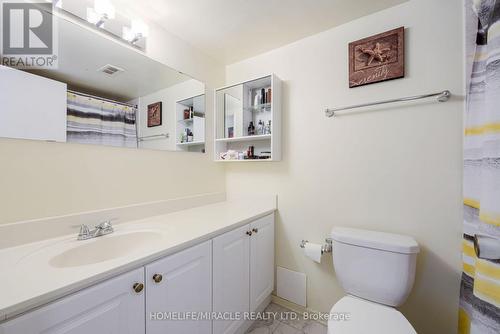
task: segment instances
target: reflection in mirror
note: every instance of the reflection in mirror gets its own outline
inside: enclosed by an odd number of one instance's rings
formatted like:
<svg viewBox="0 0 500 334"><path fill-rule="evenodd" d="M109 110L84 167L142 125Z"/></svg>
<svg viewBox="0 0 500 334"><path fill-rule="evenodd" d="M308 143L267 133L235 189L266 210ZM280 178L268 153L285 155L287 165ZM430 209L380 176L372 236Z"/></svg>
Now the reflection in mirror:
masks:
<svg viewBox="0 0 500 334"><path fill-rule="evenodd" d="M0 99L3 105L0 114L0 137L44 140L85 144L92 144L165 150L200 152L205 152L205 85L200 82L149 58L135 48L119 42L67 18L55 16L57 21L59 52L57 69L31 70L21 70L0 66Z"/></svg>
<svg viewBox="0 0 500 334"><path fill-rule="evenodd" d="M225 93L224 95L225 117L225 138L229 138L238 137L242 137L242 127L240 123L242 122L242 103L241 99L234 97L229 94ZM237 123L239 125L234 127ZM236 127L236 132L235 134L235 129Z"/></svg>

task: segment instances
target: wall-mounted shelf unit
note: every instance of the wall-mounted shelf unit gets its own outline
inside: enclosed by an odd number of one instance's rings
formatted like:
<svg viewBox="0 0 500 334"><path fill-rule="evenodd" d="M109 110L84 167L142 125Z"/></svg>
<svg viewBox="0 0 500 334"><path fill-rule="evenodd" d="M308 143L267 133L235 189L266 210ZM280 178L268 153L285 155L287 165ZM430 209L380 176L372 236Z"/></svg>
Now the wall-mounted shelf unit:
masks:
<svg viewBox="0 0 500 334"><path fill-rule="evenodd" d="M192 97L176 102L176 142L177 150L184 151L189 151L204 152L205 148L205 94Z"/></svg>
<svg viewBox="0 0 500 334"><path fill-rule="evenodd" d="M266 76L225 87L216 90L215 103L215 134L214 157L216 162L250 162L277 161L281 160L281 81L275 74ZM252 146L254 155L249 154Z"/></svg>

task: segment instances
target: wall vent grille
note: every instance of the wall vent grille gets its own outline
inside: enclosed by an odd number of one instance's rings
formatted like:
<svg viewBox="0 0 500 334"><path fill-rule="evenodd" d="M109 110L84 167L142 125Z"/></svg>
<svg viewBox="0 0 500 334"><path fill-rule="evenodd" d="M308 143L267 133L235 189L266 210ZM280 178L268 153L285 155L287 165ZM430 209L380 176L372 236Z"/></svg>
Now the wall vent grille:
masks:
<svg viewBox="0 0 500 334"><path fill-rule="evenodd" d="M98 69L98 71L108 75L112 76L116 75L121 72L124 72L125 70L116 66L108 64Z"/></svg>

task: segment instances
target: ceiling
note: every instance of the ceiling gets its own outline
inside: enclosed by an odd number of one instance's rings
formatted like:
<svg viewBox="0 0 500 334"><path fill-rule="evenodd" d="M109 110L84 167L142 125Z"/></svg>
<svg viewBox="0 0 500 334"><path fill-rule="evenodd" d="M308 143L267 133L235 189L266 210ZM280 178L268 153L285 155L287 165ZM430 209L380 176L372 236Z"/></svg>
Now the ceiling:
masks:
<svg viewBox="0 0 500 334"><path fill-rule="evenodd" d="M58 68L47 70L32 70L31 72L60 81L67 83L69 88L81 92L122 101L129 101L141 96L144 96L184 81L190 78L126 46L93 31L56 16L57 20L59 37ZM102 67L109 64L118 67L125 71L111 76L98 71Z"/></svg>
<svg viewBox="0 0 500 334"><path fill-rule="evenodd" d="M224 64L228 64L254 56L369 14L408 1L405 0L243 0L112 0L118 10L155 22L171 33L186 41L199 50Z"/></svg>

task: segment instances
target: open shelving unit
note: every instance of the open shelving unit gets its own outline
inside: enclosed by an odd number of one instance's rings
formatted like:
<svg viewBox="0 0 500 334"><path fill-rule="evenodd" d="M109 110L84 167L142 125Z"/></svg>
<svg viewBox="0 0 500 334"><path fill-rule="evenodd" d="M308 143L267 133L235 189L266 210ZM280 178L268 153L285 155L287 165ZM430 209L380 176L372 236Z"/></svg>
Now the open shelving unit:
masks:
<svg viewBox="0 0 500 334"><path fill-rule="evenodd" d="M204 152L205 148L205 94L184 99L176 102L176 145L178 150L183 151ZM184 111L192 109L193 111L189 118L185 118ZM188 142L187 136L183 136L186 132L187 128L193 135Z"/></svg>
<svg viewBox="0 0 500 334"><path fill-rule="evenodd" d="M250 162L281 161L281 81L276 75L272 74L266 76L225 87L216 90L215 103L215 133L214 158L216 162ZM249 147L253 147L254 157L248 157ZM253 132L250 123L254 128Z"/></svg>

